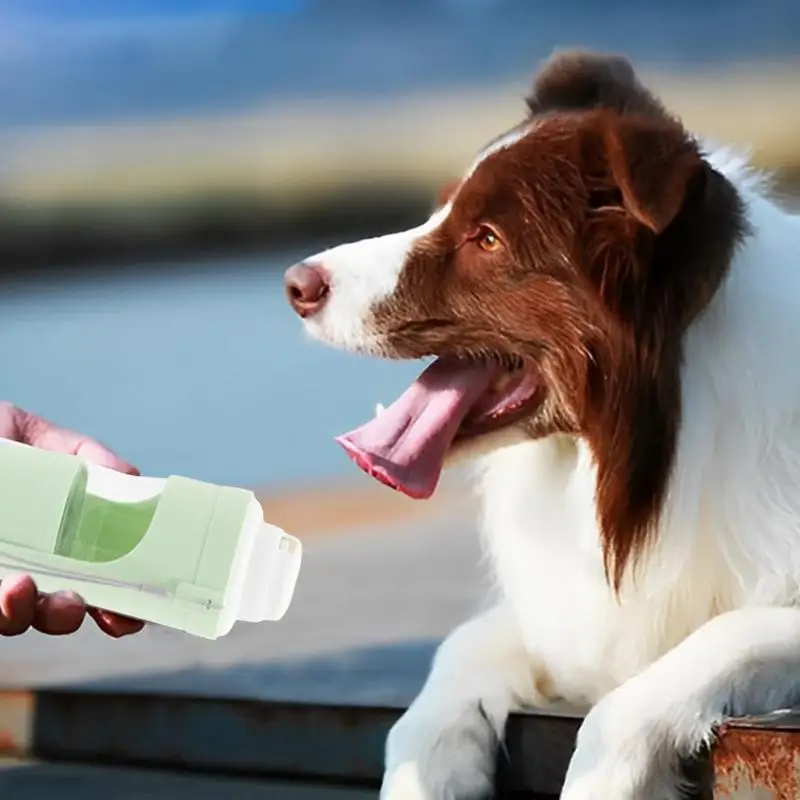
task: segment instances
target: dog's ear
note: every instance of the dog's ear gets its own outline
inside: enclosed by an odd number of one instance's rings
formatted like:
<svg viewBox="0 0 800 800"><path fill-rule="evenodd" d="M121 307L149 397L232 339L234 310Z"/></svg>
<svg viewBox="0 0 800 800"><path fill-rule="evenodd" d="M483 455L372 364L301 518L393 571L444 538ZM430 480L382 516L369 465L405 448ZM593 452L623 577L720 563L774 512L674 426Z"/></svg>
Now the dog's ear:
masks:
<svg viewBox="0 0 800 800"><path fill-rule="evenodd" d="M556 53L546 61L535 79L531 94L525 100L531 114L535 115L555 110L587 110L595 108L607 108L622 113L642 113L656 115L665 114L661 105L639 82L630 62L622 56L574 50Z"/></svg>
<svg viewBox="0 0 800 800"><path fill-rule="evenodd" d="M705 164L696 144L679 123L668 119L658 119L643 115L623 116L606 113L598 117L599 128L598 133L607 170L606 174L621 199L621 204L631 217L658 235L668 227L681 209L693 178L705 172Z"/></svg>

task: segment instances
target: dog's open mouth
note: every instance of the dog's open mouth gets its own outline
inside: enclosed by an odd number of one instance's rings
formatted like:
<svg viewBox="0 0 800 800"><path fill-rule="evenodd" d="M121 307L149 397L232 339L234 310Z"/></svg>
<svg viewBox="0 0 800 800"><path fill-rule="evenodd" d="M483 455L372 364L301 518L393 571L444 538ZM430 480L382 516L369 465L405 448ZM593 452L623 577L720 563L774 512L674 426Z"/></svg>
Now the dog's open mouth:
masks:
<svg viewBox="0 0 800 800"><path fill-rule="evenodd" d="M413 498L426 500L435 492L448 451L456 441L479 436L517 421L528 414L540 395L541 382L536 374L522 369L511 372L498 365L440 358L427 368L399 399L369 422L337 439L358 466L381 482Z"/></svg>

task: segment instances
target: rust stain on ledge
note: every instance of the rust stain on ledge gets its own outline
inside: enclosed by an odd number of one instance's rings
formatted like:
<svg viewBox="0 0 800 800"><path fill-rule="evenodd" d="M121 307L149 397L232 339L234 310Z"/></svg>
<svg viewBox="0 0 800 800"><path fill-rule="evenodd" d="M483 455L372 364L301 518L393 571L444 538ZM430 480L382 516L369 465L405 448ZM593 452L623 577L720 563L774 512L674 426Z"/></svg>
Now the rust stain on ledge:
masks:
<svg viewBox="0 0 800 800"><path fill-rule="evenodd" d="M776 730L723 726L712 754L712 761L715 779L714 800L798 800L800 796L800 730Z"/></svg>
<svg viewBox="0 0 800 800"><path fill-rule="evenodd" d="M0 755L14 755L25 754L29 750L35 705L35 698L33 693L26 691L0 691Z"/></svg>

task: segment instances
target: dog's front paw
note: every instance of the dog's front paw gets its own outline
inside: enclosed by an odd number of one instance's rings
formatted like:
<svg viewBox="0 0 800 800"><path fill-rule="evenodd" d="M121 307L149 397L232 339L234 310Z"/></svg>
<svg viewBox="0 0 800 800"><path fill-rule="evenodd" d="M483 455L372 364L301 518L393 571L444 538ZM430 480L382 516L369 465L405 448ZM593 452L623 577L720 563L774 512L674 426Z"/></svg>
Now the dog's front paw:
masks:
<svg viewBox="0 0 800 800"><path fill-rule="evenodd" d="M607 755L600 757L597 752L579 748L573 757L581 763L581 769L571 773L561 793L561 800L677 800L681 795L674 793L656 792L642 764L633 758Z"/></svg>
<svg viewBox="0 0 800 800"><path fill-rule="evenodd" d="M680 800L683 787L676 754L669 746L669 737L662 726L647 715L645 706L629 702L623 691L618 690L609 695L591 710L582 724L561 795L561 800Z"/></svg>
<svg viewBox="0 0 800 800"><path fill-rule="evenodd" d="M433 710L414 706L398 721L389 734L386 751L386 770L380 796L382 800L481 800L491 797L498 742L498 737L480 704L461 708L457 713L438 714Z"/></svg>

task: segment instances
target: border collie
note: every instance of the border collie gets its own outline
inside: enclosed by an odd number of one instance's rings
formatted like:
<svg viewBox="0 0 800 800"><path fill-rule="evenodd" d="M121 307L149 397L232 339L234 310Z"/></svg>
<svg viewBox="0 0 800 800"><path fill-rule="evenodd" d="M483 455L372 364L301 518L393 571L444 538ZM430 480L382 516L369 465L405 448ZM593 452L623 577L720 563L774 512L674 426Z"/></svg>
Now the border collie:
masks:
<svg viewBox="0 0 800 800"><path fill-rule="evenodd" d="M772 711L800 700L800 357L800 220L778 206L746 161L730 153L703 147L641 82L623 57L567 51L551 58L536 77L523 121L487 145L427 221L413 229L330 248L287 270L287 298L312 337L334 346L383 358L436 358L397 402L339 441L356 463L376 479L417 499L432 495L445 463L471 458L483 506L483 531L499 591L491 609L455 630L441 645L422 691L388 736L383 800L466 800L490 795L498 741L511 710L565 702L587 709L563 790L564 800L673 800L688 788L680 764L712 741L716 726L728 716Z"/></svg>

